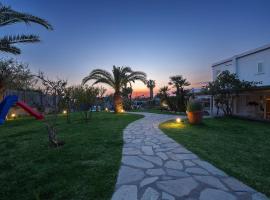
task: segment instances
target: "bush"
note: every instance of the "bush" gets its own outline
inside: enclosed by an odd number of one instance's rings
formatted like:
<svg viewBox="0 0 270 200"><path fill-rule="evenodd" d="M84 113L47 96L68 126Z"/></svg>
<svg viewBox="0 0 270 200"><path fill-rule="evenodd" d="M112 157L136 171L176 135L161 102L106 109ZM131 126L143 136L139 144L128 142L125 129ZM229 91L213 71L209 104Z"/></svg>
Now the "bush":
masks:
<svg viewBox="0 0 270 200"><path fill-rule="evenodd" d="M187 111L190 112L202 111L203 108L201 103L197 101L189 101L187 105Z"/></svg>

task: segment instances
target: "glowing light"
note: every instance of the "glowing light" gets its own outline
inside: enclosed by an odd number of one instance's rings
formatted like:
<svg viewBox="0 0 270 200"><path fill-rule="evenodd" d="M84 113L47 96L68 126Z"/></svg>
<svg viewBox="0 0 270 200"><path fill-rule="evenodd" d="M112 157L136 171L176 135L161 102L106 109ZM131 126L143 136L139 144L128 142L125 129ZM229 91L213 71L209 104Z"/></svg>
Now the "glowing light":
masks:
<svg viewBox="0 0 270 200"><path fill-rule="evenodd" d="M125 112L122 108L121 113Z"/></svg>
<svg viewBox="0 0 270 200"><path fill-rule="evenodd" d="M105 111L108 112L108 108L106 106Z"/></svg>
<svg viewBox="0 0 270 200"><path fill-rule="evenodd" d="M14 114L13 112L11 115L12 118L15 118L16 116L15 112Z"/></svg>
<svg viewBox="0 0 270 200"><path fill-rule="evenodd" d="M67 110L63 110L63 114L67 114Z"/></svg>
<svg viewBox="0 0 270 200"><path fill-rule="evenodd" d="M176 122L179 123L181 122L181 118L176 118Z"/></svg>

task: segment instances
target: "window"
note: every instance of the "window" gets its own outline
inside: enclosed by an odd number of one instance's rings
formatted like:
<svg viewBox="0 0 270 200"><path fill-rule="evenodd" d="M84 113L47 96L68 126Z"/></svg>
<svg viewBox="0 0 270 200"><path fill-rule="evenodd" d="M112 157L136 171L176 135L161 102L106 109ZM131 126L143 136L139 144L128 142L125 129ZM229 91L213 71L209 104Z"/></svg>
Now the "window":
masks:
<svg viewBox="0 0 270 200"><path fill-rule="evenodd" d="M263 63L261 62L260 61L257 65L257 72L258 74L263 73Z"/></svg>

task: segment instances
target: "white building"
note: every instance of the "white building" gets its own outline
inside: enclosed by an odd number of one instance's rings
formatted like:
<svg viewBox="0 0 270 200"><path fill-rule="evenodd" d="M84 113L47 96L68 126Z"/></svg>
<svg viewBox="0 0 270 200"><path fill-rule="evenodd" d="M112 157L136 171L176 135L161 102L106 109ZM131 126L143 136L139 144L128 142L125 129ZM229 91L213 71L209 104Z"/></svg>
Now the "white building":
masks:
<svg viewBox="0 0 270 200"><path fill-rule="evenodd" d="M212 71L213 81L223 71L227 70L231 72L236 74L240 80L261 82L261 84L256 88L245 91L234 97L233 102L233 114L252 118L265 119L270 119L270 44L269 44L262 47L252 50L243 53L221 61L213 64L212 67Z"/></svg>

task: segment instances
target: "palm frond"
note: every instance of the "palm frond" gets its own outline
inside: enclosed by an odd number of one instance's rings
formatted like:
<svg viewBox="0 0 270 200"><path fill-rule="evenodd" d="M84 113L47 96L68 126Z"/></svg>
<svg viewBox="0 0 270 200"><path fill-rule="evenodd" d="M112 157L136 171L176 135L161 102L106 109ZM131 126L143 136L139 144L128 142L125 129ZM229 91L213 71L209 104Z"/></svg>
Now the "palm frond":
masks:
<svg viewBox="0 0 270 200"><path fill-rule="evenodd" d="M147 77L146 73L139 71L133 71L133 72L129 74L126 78L126 81L129 82L133 82L137 80L142 81L145 85L147 82Z"/></svg>
<svg viewBox="0 0 270 200"><path fill-rule="evenodd" d="M97 69L94 70L87 76L82 80L82 84L84 84L89 81L91 80L95 80L96 81L92 84L103 83L107 84L109 85L113 87L114 87L114 82L113 78L111 74L105 70Z"/></svg>
<svg viewBox="0 0 270 200"><path fill-rule="evenodd" d="M2 38L0 38L0 43L7 43L11 44L20 43L31 43L38 42L40 41L39 36L35 35L16 35L14 36L5 36Z"/></svg>
<svg viewBox="0 0 270 200"><path fill-rule="evenodd" d="M23 22L27 24L34 23L38 24L44 27L49 30L53 30L53 28L51 24L46 20L32 15L27 13L18 12L12 9L10 8L12 7L8 7L1 5L0 6L0 26L11 25L9 24L19 23Z"/></svg>
<svg viewBox="0 0 270 200"><path fill-rule="evenodd" d="M13 53L11 54L17 55L21 53L20 49L14 46L9 44L10 43L7 43L0 41L0 51L8 53Z"/></svg>

